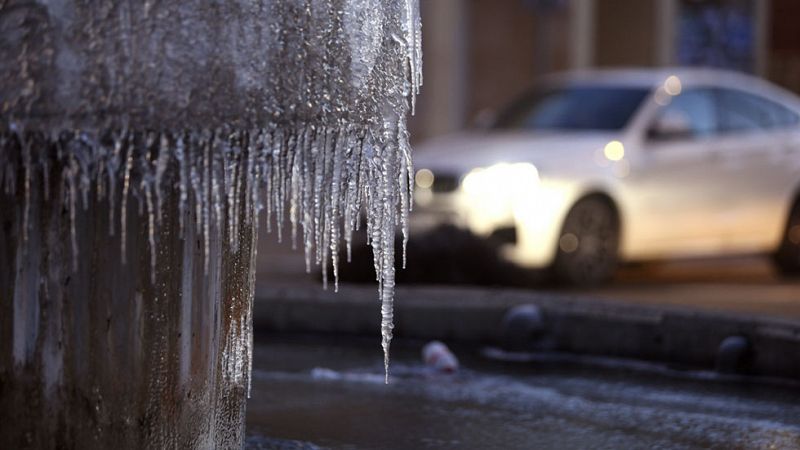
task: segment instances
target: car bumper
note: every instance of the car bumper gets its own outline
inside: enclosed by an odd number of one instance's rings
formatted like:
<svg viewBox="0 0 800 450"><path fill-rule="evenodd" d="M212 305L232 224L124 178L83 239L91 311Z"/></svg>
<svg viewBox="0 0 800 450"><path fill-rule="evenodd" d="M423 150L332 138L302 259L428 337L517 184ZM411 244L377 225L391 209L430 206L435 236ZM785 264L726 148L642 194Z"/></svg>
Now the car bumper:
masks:
<svg viewBox="0 0 800 450"><path fill-rule="evenodd" d="M452 225L468 230L477 236L488 238L494 234L514 229L513 239L501 247L501 257L524 267L543 268L551 265L556 253L561 226L565 212L564 204L568 203L568 196L562 189L554 189L548 186L540 186L536 191L524 197L523 201L510 202L502 198L490 198L476 199L459 190L445 194L423 193L421 198L419 191L415 193L415 205L411 217L410 226L412 234L422 234L443 225Z"/></svg>

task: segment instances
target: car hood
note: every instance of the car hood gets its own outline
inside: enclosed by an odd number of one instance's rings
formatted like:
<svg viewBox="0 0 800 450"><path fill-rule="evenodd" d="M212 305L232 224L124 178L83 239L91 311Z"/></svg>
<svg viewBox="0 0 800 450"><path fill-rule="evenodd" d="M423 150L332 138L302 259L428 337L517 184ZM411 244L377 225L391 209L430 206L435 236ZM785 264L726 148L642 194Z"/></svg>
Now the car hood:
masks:
<svg viewBox="0 0 800 450"><path fill-rule="evenodd" d="M461 133L430 140L415 147L414 156L414 164L417 169L426 168L438 172L456 174L464 174L477 167L486 167L499 163L529 162L537 166L540 171L553 167L564 167L565 164L573 166L591 164L597 153L610 141L619 137L613 133L574 133L488 132L486 133Z"/></svg>

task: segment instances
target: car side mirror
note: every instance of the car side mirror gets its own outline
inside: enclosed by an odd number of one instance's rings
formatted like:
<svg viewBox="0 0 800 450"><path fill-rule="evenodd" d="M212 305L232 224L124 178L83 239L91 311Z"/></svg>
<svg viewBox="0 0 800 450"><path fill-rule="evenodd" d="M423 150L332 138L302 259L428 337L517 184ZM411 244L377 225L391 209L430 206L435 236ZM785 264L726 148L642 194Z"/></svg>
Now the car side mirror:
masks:
<svg viewBox="0 0 800 450"><path fill-rule="evenodd" d="M691 126L687 116L681 112L672 110L674 111L666 111L655 120L648 131L648 138L655 140L670 140L691 137L692 133Z"/></svg>

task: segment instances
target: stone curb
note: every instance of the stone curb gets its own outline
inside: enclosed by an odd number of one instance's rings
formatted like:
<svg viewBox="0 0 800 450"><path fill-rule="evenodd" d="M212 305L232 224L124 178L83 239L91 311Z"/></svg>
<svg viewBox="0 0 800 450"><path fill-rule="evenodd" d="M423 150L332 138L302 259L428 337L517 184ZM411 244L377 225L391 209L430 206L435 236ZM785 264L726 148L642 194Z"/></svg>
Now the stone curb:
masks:
<svg viewBox="0 0 800 450"><path fill-rule="evenodd" d="M517 349L553 351L654 361L684 367L800 380L800 321L717 313L673 307L642 306L584 297L500 289L470 289L443 287L402 287L397 290L395 306L395 337L498 344ZM342 286L337 294L314 286L260 286L256 290L254 324L256 331L279 332L330 333L377 336L380 321L377 291L374 287ZM519 326L519 321L503 320L510 311L519 305L533 305L540 317L525 342L509 342L508 336L515 333L509 327Z"/></svg>

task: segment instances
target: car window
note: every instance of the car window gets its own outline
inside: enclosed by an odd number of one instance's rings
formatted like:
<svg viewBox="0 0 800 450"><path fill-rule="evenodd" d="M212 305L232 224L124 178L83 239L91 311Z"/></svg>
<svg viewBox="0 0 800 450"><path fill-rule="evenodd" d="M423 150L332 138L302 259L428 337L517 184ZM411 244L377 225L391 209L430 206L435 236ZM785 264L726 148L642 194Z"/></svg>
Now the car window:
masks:
<svg viewBox="0 0 800 450"><path fill-rule="evenodd" d="M719 97L721 129L726 132L734 132L780 128L791 126L798 123L798 118L796 114L784 106L772 101L756 95L732 89L719 89Z"/></svg>
<svg viewBox="0 0 800 450"><path fill-rule="evenodd" d="M551 89L534 91L513 104L500 113L494 129L551 130L567 131L572 130L619 130L626 125L648 94L648 89L627 87L607 86L577 85Z"/></svg>
<svg viewBox="0 0 800 450"><path fill-rule="evenodd" d="M683 93L670 98L670 102L659 110L649 132L651 137L662 139L707 137L716 134L719 127L714 92L707 88L686 89Z"/></svg>

